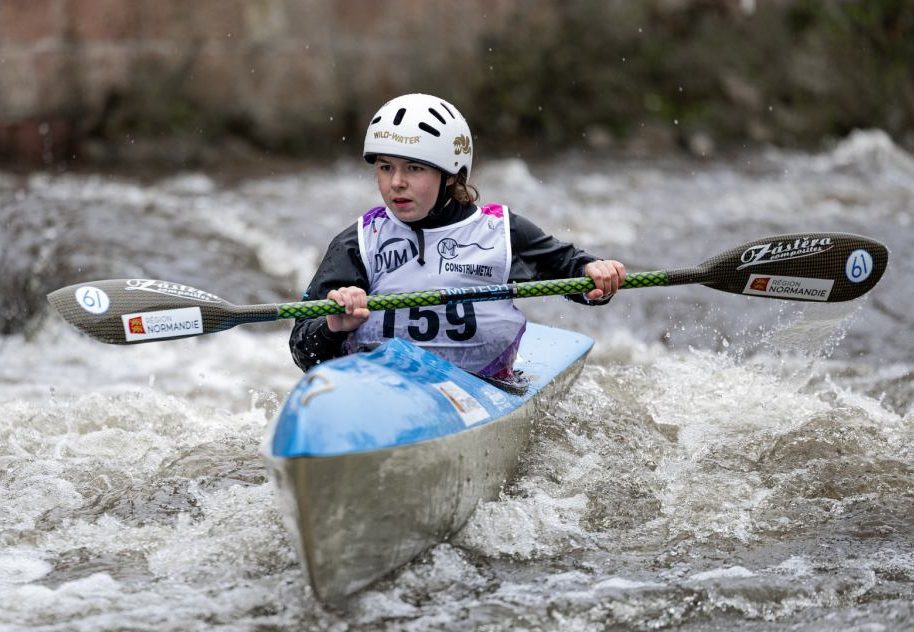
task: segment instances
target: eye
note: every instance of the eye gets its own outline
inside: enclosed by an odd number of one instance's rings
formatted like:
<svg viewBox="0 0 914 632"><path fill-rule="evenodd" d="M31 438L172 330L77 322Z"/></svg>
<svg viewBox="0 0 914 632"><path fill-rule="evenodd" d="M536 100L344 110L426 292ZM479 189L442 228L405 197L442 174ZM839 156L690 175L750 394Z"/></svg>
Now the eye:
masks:
<svg viewBox="0 0 914 632"><path fill-rule="evenodd" d="M376 165L377 170L382 171L389 171L391 167L389 164L385 163L378 162Z"/></svg>
<svg viewBox="0 0 914 632"><path fill-rule="evenodd" d="M421 172L425 170L425 166L420 164L414 163L410 163L408 166L409 171L416 172Z"/></svg>

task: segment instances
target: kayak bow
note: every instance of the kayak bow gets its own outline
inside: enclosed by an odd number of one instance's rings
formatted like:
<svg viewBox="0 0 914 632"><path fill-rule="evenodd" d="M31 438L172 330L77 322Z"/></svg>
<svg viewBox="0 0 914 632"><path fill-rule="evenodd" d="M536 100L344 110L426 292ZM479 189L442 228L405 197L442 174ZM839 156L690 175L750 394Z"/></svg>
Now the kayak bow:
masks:
<svg viewBox="0 0 914 632"><path fill-rule="evenodd" d="M314 592L325 602L336 603L394 570L462 528L480 501L493 500L513 473L529 441L532 425L577 376L594 342L586 336L530 323L523 338L516 367L530 380L524 395L510 394L405 341L396 338L365 354L357 354L322 363L307 373L290 394L272 429L268 459L287 524L293 533Z"/></svg>

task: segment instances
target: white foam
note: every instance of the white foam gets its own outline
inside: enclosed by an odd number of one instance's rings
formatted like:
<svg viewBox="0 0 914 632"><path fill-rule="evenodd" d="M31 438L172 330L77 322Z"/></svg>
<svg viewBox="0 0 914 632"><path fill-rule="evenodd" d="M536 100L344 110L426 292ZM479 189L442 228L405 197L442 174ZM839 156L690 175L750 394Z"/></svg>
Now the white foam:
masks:
<svg viewBox="0 0 914 632"><path fill-rule="evenodd" d="M467 524L455 538L455 542L478 553L490 556L510 556L520 560L553 555L573 547L573 543L586 536L578 523L587 502L586 496L578 495L568 498L556 498L541 492L527 498L507 498L492 502L481 503Z"/></svg>
<svg viewBox="0 0 914 632"><path fill-rule="evenodd" d="M0 555L0 590L6 585L31 583L47 575L54 567L32 551L9 551Z"/></svg>
<svg viewBox="0 0 914 632"><path fill-rule="evenodd" d="M843 167L854 166L875 171L893 168L903 170L914 177L914 158L895 144L889 135L881 129L858 129L852 131L850 135L841 140L831 151L812 160L811 164L816 168L825 171Z"/></svg>
<svg viewBox="0 0 914 632"><path fill-rule="evenodd" d="M745 578L755 576L755 573L741 566L733 566L729 567L719 568L693 574L687 579L699 582L712 579L733 578Z"/></svg>
<svg viewBox="0 0 914 632"><path fill-rule="evenodd" d="M621 293L607 308L590 309L551 297L517 303L533 317L595 334L597 346L583 375L551 416L544 414L517 477L502 499L484 504L456 538L363 595L356 622L370 627L455 628L458 624L602 629L610 620L640 628L675 625L693 615L683 590L724 588L735 577L733 596L709 602L707 613L763 618L819 606L840 619L877 582L869 568L911 578L911 556L871 539L866 547L885 547L863 560L796 539L796 556L764 571L731 566L694 573L721 561L702 552L736 540L752 544L772 527L788 542L801 519L781 507L820 507L823 520L842 520L882 493L880 477L857 498L830 502L803 496L818 483L790 451L762 473L762 456L795 433L828 443L831 416L869 464L910 462L914 409L902 417L886 409L872 392L910 373L906 261L914 186L909 157L883 136L856 135L819 156L779 151L760 168L718 163L625 164L615 161L487 162L476 171L485 202L504 202L557 236L623 260L631 271L691 266L717 252L765 233L821 226L892 239L894 263L843 338L824 334L829 324L809 306L745 299L699 287L655 288ZM268 486L256 478L267 419L301 374L288 357L288 327L251 325L200 338L128 347L99 345L51 315L42 326L0 341L1 532L7 546L0 555L0 625L51 629L344 628L354 622L319 608L308 589ZM369 169L333 167L246 181L231 189L193 172L151 184L105 176L35 174L16 195L50 218L41 238L76 253L74 267L93 254L57 222L59 207L91 226L123 217L135 239L111 265L139 271L153 252L157 269L229 276L227 300L257 292L249 284L269 282L296 298L331 238L380 201ZM160 253L155 244L189 234L201 251L255 253L252 274L232 269L246 260L199 258L194 251ZM833 342L847 357L822 361L817 351ZM863 370L888 355L892 370ZM20 180L0 176L0 186L20 187ZM726 354L713 351L723 338L731 342Z"/></svg>

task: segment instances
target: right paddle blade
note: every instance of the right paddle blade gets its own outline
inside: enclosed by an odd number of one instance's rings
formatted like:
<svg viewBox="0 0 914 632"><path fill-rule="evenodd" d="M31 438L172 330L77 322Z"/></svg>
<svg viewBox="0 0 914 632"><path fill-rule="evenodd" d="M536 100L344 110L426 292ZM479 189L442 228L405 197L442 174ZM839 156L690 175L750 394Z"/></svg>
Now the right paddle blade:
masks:
<svg viewBox="0 0 914 632"><path fill-rule="evenodd" d="M706 286L727 292L780 299L828 302L848 301L862 296L877 284L887 267L888 251L884 245L869 238L847 233L796 233L766 238L747 243L711 258L699 266Z"/></svg>

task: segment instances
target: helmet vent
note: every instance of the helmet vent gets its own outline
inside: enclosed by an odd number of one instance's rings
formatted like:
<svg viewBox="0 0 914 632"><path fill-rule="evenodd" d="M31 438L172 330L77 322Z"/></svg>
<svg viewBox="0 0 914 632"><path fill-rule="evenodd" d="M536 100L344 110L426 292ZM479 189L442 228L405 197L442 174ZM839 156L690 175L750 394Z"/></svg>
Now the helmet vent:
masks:
<svg viewBox="0 0 914 632"><path fill-rule="evenodd" d="M406 108L400 108L397 112L393 121L393 125L398 125L401 123L404 116L406 112Z"/></svg>
<svg viewBox="0 0 914 632"><path fill-rule="evenodd" d="M371 122L372 125L376 124L381 121L381 116L376 116Z"/></svg>
<svg viewBox="0 0 914 632"><path fill-rule="evenodd" d="M431 134L436 137L440 137L440 132L436 129L432 127L424 122L420 122L418 125L419 128Z"/></svg>
<svg viewBox="0 0 914 632"><path fill-rule="evenodd" d="M432 108L428 108L428 111L439 120L441 124L446 124L446 120L434 109Z"/></svg>
<svg viewBox="0 0 914 632"><path fill-rule="evenodd" d="M456 118L453 113L448 107L445 103L441 102L440 104L443 109L453 118L456 119Z"/></svg>

